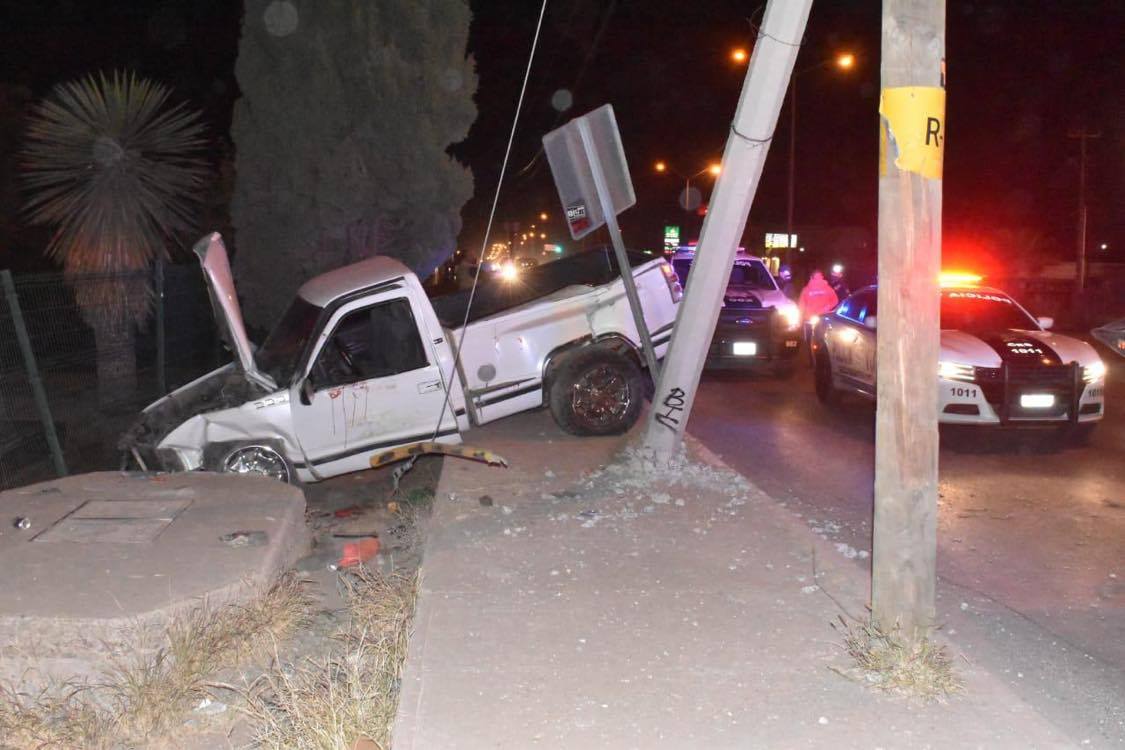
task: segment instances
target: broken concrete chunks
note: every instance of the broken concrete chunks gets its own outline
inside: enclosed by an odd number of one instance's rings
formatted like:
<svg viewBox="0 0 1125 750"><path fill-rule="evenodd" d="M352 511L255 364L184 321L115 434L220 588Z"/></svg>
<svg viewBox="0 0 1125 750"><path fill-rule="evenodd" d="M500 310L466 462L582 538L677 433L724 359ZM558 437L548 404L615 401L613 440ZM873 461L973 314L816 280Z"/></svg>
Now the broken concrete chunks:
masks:
<svg viewBox="0 0 1125 750"><path fill-rule="evenodd" d="M265 545L268 541L268 534L264 531L244 531L240 530L225 534L220 536L220 541L232 547L261 546Z"/></svg>

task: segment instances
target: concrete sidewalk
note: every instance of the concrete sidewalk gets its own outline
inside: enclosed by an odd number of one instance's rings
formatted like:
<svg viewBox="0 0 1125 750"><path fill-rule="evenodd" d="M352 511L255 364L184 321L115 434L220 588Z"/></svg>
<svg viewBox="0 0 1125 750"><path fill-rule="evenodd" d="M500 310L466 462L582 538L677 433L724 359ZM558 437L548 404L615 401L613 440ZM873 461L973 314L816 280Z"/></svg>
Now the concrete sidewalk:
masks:
<svg viewBox="0 0 1125 750"><path fill-rule="evenodd" d="M513 467L505 470L448 459L426 535L422 587L394 736L394 750L445 750L449 748L1048 748L1080 746L1081 741L1063 736L993 676L958 658L967 692L946 705L920 706L871 692L828 669L848 666L832 623L843 610L861 616L868 597L867 574L842 550L816 536L802 521L738 477L700 465L687 471L687 485L629 472L589 479L589 474L609 463L628 438L580 439L560 433L545 411L514 417L470 434L471 443L505 455ZM718 463L700 450L701 460Z"/></svg>

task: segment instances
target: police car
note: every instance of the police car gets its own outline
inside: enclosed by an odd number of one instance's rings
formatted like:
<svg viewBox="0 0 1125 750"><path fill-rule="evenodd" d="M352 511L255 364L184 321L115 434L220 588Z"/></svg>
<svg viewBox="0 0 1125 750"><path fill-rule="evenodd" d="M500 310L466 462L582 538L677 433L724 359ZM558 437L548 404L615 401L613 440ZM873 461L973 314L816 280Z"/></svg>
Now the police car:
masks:
<svg viewBox="0 0 1125 750"><path fill-rule="evenodd" d="M943 279L941 291L941 328L939 373L939 421L944 424L994 425L1008 427L1066 427L1084 438L1103 417L1106 367L1092 347L1081 340L1048 331L1054 321L1048 318L1035 318L1002 290L977 285L978 277L962 275ZM841 392L851 391L875 398L877 299L876 286L868 286L847 297L834 311L821 317L814 328L813 340L816 396L824 403L832 403Z"/></svg>
<svg viewBox="0 0 1125 750"><path fill-rule="evenodd" d="M784 294L762 260L738 249L724 295L723 304L705 363L708 369L765 369L780 377L792 375L801 339L800 318L796 304ZM686 287L695 254L695 247L681 247L672 257L672 265L682 285Z"/></svg>

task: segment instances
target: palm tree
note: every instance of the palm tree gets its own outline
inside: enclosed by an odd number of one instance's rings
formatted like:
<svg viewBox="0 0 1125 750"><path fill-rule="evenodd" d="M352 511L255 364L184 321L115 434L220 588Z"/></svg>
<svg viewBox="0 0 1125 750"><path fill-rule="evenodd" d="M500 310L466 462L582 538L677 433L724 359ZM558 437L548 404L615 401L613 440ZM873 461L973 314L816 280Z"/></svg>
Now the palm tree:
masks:
<svg viewBox="0 0 1125 750"><path fill-rule="evenodd" d="M62 266L84 317L95 333L99 397L103 405L133 391L136 386L134 340L135 325L145 322L151 308L152 293L149 270L156 259L164 259L192 227L206 173L206 162L198 155L206 140L200 114L182 104L169 105L170 89L132 74L114 72L110 78L100 74L56 86L44 100L32 108L22 158L28 197L24 206L32 223L54 227L45 253Z"/></svg>

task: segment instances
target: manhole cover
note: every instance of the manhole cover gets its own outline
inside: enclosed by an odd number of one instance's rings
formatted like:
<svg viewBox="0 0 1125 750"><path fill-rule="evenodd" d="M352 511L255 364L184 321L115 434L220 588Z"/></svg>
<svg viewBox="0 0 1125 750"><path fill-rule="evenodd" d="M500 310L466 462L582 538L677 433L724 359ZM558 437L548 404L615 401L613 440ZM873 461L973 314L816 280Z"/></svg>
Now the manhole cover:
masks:
<svg viewBox="0 0 1125 750"><path fill-rule="evenodd" d="M153 542L175 517L191 504L191 500L98 500L86 502L35 538L36 542L106 543L115 544L137 544Z"/></svg>

